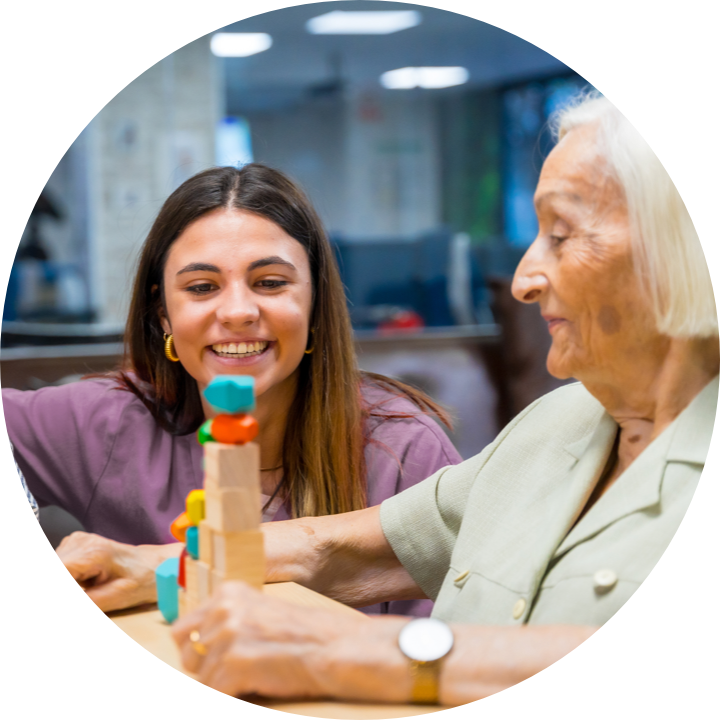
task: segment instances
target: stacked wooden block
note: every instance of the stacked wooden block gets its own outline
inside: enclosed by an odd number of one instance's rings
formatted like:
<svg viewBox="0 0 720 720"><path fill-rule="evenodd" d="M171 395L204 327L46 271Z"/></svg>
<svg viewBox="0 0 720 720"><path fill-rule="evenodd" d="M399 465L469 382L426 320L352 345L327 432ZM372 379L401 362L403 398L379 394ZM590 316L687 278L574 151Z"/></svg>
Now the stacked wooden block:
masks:
<svg viewBox="0 0 720 720"><path fill-rule="evenodd" d="M213 593L224 580L242 580L258 588L263 586L265 574L263 536L261 531L260 462L259 447L251 441L257 434L257 422L247 413L254 408L253 378L245 376L217 376L204 391L207 402L222 413L204 424L197 435L204 448L204 489L190 492L186 502L186 510L173 523L170 531L185 544L177 567L177 612L180 616L196 607ZM166 587L169 581L161 579L161 565L158 569L158 600L161 611L169 622L173 621L162 607L171 607L174 597L161 597L161 584ZM165 574L173 571L169 566L164 569ZM224 442L215 441L219 434Z"/></svg>

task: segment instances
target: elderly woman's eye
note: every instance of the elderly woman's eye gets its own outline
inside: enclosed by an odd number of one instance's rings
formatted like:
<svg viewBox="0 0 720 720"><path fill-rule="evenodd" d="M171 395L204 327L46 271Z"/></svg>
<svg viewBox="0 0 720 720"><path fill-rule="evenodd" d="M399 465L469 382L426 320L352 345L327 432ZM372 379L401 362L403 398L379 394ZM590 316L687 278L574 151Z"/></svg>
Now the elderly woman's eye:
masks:
<svg viewBox="0 0 720 720"><path fill-rule="evenodd" d="M555 244L559 244L563 242L563 241L567 239L567 236L551 235L550 237L554 245Z"/></svg>

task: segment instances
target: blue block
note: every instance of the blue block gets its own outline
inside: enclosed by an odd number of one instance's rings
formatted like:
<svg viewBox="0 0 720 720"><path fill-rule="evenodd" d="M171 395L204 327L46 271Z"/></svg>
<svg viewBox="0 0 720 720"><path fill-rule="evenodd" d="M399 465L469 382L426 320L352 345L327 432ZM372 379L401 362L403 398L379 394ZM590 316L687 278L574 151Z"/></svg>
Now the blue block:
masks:
<svg viewBox="0 0 720 720"><path fill-rule="evenodd" d="M162 563L157 567L155 572L158 602L158 607L166 621L171 624L178 618L178 586L179 558L169 558Z"/></svg>
<svg viewBox="0 0 720 720"><path fill-rule="evenodd" d="M254 380L253 376L221 375L215 377L208 385L203 392L206 399L216 411L232 414L245 413L255 410L254 385Z"/></svg>
<svg viewBox="0 0 720 720"><path fill-rule="evenodd" d="M197 560L199 556L199 528L196 526L191 526L187 528L185 538L186 546L188 554L194 559Z"/></svg>

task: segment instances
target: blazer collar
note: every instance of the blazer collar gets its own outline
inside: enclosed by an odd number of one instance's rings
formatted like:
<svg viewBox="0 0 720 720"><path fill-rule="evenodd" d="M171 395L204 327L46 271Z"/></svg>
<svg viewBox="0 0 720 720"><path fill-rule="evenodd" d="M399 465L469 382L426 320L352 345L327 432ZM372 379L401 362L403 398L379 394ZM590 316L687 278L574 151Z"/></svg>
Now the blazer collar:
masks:
<svg viewBox="0 0 720 720"><path fill-rule="evenodd" d="M714 378L664 432L652 442L623 474L600 498L580 521L575 525L562 542L555 553L555 558L566 552L579 543L595 535L614 522L637 511L659 504L664 473L668 463L677 462L704 465L712 433L712 422L717 407L718 379ZM571 454L582 453L573 472L579 471L584 460L603 457L596 482L607 460L615 435L609 440L609 433L603 434L598 433L604 425L614 427L617 432L617 426L609 415L605 414L596 432L564 449Z"/></svg>

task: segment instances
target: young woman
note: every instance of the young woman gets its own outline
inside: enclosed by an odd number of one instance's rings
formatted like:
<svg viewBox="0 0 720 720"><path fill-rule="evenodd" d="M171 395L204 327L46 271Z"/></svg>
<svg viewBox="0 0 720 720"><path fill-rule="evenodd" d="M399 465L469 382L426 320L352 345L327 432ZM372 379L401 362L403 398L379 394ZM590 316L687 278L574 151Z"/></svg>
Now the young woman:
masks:
<svg viewBox="0 0 720 720"><path fill-rule="evenodd" d="M38 503L62 506L81 521L90 534L73 534L57 550L77 579L87 585L98 579L97 553L111 553L119 582L126 566L140 564L148 569L136 589L137 602L152 600L152 569L165 557L179 552L167 530L189 491L202 485L202 450L193 433L212 413L199 392L218 374L250 374L256 379L264 521L333 514L374 506L444 466L460 462L459 455L428 413L448 422L442 410L423 394L388 378L362 373L357 369L346 303L334 256L317 215L302 192L282 174L256 163L240 168L215 168L196 175L177 189L164 204L143 246L133 290L126 332L126 355L122 370L114 374L32 392L2 390L7 423L17 460ZM392 612L429 613L428 601L392 604ZM87 591L103 608L103 588L99 585Z"/></svg>

